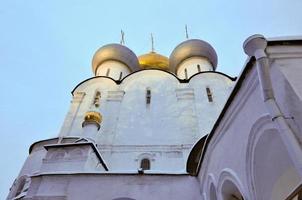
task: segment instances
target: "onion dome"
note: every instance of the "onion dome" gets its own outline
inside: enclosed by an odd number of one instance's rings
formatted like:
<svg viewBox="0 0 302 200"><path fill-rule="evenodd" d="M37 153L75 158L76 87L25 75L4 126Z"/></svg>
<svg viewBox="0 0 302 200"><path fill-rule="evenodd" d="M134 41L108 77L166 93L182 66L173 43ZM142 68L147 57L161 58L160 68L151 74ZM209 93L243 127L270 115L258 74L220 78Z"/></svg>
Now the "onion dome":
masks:
<svg viewBox="0 0 302 200"><path fill-rule="evenodd" d="M96 124L98 126L98 130L100 128L100 124L102 121L102 116L99 112L93 111L89 111L85 113L84 120L82 124L82 128L83 127L88 124Z"/></svg>
<svg viewBox="0 0 302 200"><path fill-rule="evenodd" d="M98 49L94 55L92 61L92 68L95 75L97 71L97 68L104 62L110 60L112 60L120 62L126 65L131 71L135 71L139 70L139 63L137 57L132 50L131 50L125 46L118 44L108 44Z"/></svg>
<svg viewBox="0 0 302 200"><path fill-rule="evenodd" d="M142 69L156 69L169 70L169 59L165 56L155 53L157 52L152 51L152 52L142 55L138 57L139 63Z"/></svg>
<svg viewBox="0 0 302 200"><path fill-rule="evenodd" d="M176 73L176 71L179 65L185 60L192 57L204 57L208 59L212 65L214 70L216 69L217 63L217 55L213 47L208 43L202 40L196 39L192 39L185 41L178 45L173 51L170 56L169 61L169 66L171 71Z"/></svg>

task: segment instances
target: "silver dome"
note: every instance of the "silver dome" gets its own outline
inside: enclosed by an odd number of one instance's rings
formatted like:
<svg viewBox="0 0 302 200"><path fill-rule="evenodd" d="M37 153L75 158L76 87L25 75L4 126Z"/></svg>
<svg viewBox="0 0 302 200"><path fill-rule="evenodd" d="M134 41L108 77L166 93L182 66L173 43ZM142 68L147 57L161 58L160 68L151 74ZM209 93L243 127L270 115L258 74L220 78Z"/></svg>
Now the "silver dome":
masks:
<svg viewBox="0 0 302 200"><path fill-rule="evenodd" d="M217 55L213 47L208 43L202 40L196 39L191 39L186 41L185 41L180 44L174 49L169 58L169 66L171 71L176 73L176 71L181 62L188 58L195 57L206 57L211 63L215 71L217 64Z"/></svg>
<svg viewBox="0 0 302 200"><path fill-rule="evenodd" d="M98 49L94 55L92 61L92 69L95 75L99 65L106 61L111 60L115 60L120 62L124 64L129 67L129 68L132 72L135 71L139 70L139 62L137 57L132 50L131 50L125 46L118 44L108 44Z"/></svg>

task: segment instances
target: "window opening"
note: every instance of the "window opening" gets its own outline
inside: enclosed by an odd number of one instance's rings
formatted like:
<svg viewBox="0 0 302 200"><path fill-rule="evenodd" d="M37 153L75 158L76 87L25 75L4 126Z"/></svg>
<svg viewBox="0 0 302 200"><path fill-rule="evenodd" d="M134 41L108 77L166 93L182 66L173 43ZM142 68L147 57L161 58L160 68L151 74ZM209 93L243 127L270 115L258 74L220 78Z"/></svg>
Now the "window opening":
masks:
<svg viewBox="0 0 302 200"><path fill-rule="evenodd" d="M106 76L109 76L110 70L110 68L108 68L106 74Z"/></svg>
<svg viewBox="0 0 302 200"><path fill-rule="evenodd" d="M189 79L188 78L187 68L184 69L185 75L185 79Z"/></svg>
<svg viewBox="0 0 302 200"><path fill-rule="evenodd" d="M147 105L151 103L151 90L148 88L147 87L146 94L146 103Z"/></svg>
<svg viewBox="0 0 302 200"><path fill-rule="evenodd" d="M120 81L122 78L122 74L123 76L122 72L120 72L119 79Z"/></svg>
<svg viewBox="0 0 302 200"><path fill-rule="evenodd" d="M93 103L93 104L95 107L99 107L100 103L101 94L98 90L95 95L95 97Z"/></svg>
<svg viewBox="0 0 302 200"><path fill-rule="evenodd" d="M144 170L149 170L150 168L150 160L146 158L145 158L141 160L140 168L142 168Z"/></svg>
<svg viewBox="0 0 302 200"><path fill-rule="evenodd" d="M201 69L199 63L197 66L198 72L201 72Z"/></svg>
<svg viewBox="0 0 302 200"><path fill-rule="evenodd" d="M212 93L209 87L206 87L207 97L208 95L208 100L209 102L213 102L213 98Z"/></svg>

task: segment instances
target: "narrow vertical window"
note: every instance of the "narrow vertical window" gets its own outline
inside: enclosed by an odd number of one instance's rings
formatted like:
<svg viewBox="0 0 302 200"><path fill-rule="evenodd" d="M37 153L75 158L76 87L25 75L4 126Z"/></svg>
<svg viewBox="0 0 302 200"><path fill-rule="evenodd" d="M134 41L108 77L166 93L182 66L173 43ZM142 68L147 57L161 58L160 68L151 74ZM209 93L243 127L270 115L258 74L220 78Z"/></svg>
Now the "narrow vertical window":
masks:
<svg viewBox="0 0 302 200"><path fill-rule="evenodd" d="M188 78L187 68L185 68L184 71L185 75L185 79L189 79Z"/></svg>
<svg viewBox="0 0 302 200"><path fill-rule="evenodd" d="M151 90L148 88L147 87L146 94L146 103L148 106L151 102Z"/></svg>
<svg viewBox="0 0 302 200"><path fill-rule="evenodd" d="M109 76L110 72L110 68L108 68L106 74L106 76Z"/></svg>
<svg viewBox="0 0 302 200"><path fill-rule="evenodd" d="M98 91L97 91L94 98L93 104L95 107L99 107L100 103L101 93Z"/></svg>
<svg viewBox="0 0 302 200"><path fill-rule="evenodd" d="M120 72L119 79L120 81L122 78L122 74L123 76L122 72Z"/></svg>
<svg viewBox="0 0 302 200"><path fill-rule="evenodd" d="M207 97L208 95L208 100L209 102L213 102L213 98L212 93L209 87L206 87Z"/></svg>
<svg viewBox="0 0 302 200"><path fill-rule="evenodd" d="M199 64L197 64L198 73L199 72L201 72L201 69Z"/></svg>
<svg viewBox="0 0 302 200"><path fill-rule="evenodd" d="M146 158L142 159L140 164L140 168L144 170L149 170L151 168L150 164L150 160Z"/></svg>

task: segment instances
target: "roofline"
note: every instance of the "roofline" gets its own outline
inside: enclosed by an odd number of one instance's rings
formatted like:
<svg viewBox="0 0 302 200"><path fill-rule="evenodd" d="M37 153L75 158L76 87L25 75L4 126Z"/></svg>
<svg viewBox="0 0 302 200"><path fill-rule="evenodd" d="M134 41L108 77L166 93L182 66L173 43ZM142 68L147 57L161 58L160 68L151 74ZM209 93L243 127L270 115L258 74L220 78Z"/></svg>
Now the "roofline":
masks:
<svg viewBox="0 0 302 200"><path fill-rule="evenodd" d="M215 132L224 116L224 115L228 109L236 95L239 91L243 82L245 79L247 73L251 70L254 65L255 60L256 61L254 57L248 57L246 64L237 81L228 99L219 116L214 125L205 142L201 155L198 166L197 167L195 175L198 175L204 158L207 150L207 148ZM267 47L271 46L288 45L302 45L302 38L300 39L295 39L297 38L291 39L286 39L282 40L268 39L268 45Z"/></svg>
<svg viewBox="0 0 302 200"><path fill-rule="evenodd" d="M54 144L44 145L44 147L48 152L48 149L53 148L65 147L80 146L84 146L89 145L94 151L96 155L100 161L106 172L107 170L108 172L108 168L106 164L101 156L101 155L97 148L93 143L89 142L82 142L80 143L64 143Z"/></svg>
<svg viewBox="0 0 302 200"><path fill-rule="evenodd" d="M53 137L55 138L51 138L37 141L31 144L29 148L29 154L31 153L35 145L39 144L37 143L45 142L53 140L58 140L61 138L57 137ZM63 139L79 139L82 137L72 136L64 136Z"/></svg>
<svg viewBox="0 0 302 200"><path fill-rule="evenodd" d="M198 164L199 161L196 162L195 160L196 160L195 158L202 154L201 153L204 147L204 144L207 138L208 134L206 134L199 140L195 143L191 149L187 160L186 167L186 172L190 174L191 175L196 175L196 170L193 169L198 166L199 162Z"/></svg>
<svg viewBox="0 0 302 200"><path fill-rule="evenodd" d="M181 79L179 78L173 73L165 70L153 68L149 68L151 69L144 69L133 72L124 77L123 79L119 80L114 80L113 78L106 76L95 76L87 79L83 81L76 85L74 89L71 92L72 95L74 95L75 90L81 85L86 82L93 79L100 78L106 78L111 80L117 84L118 85L119 85L127 78L136 73L143 71L148 71L152 70L161 71L169 74L175 77L179 82L180 83L189 83L192 78L200 74L213 73L222 75L226 77L232 81L234 81L238 78L236 77L232 77L224 73L216 71L205 71L199 72L195 74L188 79Z"/></svg>
<svg viewBox="0 0 302 200"><path fill-rule="evenodd" d="M117 172L112 171L108 171L92 172L68 172L64 171L62 172L46 173L42 173L34 174L30 177L50 176L71 175L101 175L106 176L110 175L121 176L121 175L126 176L166 176L189 176L191 175L185 172L178 172L180 173L174 172L160 172L149 170L145 170L143 174L138 173L140 172L134 171L125 172L119 171L115 171Z"/></svg>

